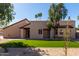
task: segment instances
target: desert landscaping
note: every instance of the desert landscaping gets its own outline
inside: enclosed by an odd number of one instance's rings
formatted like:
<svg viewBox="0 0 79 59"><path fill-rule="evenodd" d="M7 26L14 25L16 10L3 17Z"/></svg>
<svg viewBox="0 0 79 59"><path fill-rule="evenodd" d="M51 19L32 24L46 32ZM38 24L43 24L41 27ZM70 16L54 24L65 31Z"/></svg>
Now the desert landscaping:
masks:
<svg viewBox="0 0 79 59"><path fill-rule="evenodd" d="M4 49L0 49L0 57L1 55L4 56L65 56L64 49L65 48L8 48L8 52L6 53L5 54ZM67 56L79 56L79 48L68 48L68 51Z"/></svg>

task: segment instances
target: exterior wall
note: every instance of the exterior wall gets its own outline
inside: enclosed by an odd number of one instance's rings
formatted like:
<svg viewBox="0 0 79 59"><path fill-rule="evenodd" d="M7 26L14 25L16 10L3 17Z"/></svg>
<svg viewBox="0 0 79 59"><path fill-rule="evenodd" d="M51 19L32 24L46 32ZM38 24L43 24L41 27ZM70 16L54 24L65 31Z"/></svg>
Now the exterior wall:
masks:
<svg viewBox="0 0 79 59"><path fill-rule="evenodd" d="M71 31L71 35L70 33L71 37L72 38L74 39L76 37L75 33L76 35L75 25L75 21L71 21L71 19L68 24L74 27L70 29ZM66 25L67 23L67 21L60 21L60 25ZM60 30L61 29L65 30L65 28L59 28L58 31L58 36L63 36L59 34Z"/></svg>
<svg viewBox="0 0 79 59"><path fill-rule="evenodd" d="M74 40L76 37L76 31L74 27L72 30L71 28L71 36Z"/></svg>
<svg viewBox="0 0 79 59"><path fill-rule="evenodd" d="M20 27L27 24L29 22L25 20L23 21L18 23L8 27L3 29L3 36L6 38L21 38L20 31L21 33Z"/></svg>
<svg viewBox="0 0 79 59"><path fill-rule="evenodd" d="M27 22L29 21L24 20L24 21L18 23L3 29L3 36L9 38L25 38L25 37L24 34L25 36L25 31L22 29L19 28L29 23ZM31 21L30 25L25 26L24 28L30 28L30 38L32 39L36 38L34 39L38 38L36 39L42 39L43 37L43 29L48 29L47 25L47 21ZM70 23L68 23L74 27L74 28L71 29L71 37L74 38L75 38L75 31L76 33L75 28L75 22L74 21L70 21ZM50 32L50 38L53 38L54 34L54 29L52 28ZM60 21L60 25L66 25L67 23L67 21ZM60 33L60 29L66 30L64 29L66 28L59 28L58 30L58 36L63 36L59 34ZM42 29L42 34L39 34L38 31L40 29Z"/></svg>
<svg viewBox="0 0 79 59"><path fill-rule="evenodd" d="M79 29L76 29L76 37L79 41Z"/></svg>
<svg viewBox="0 0 79 59"><path fill-rule="evenodd" d="M0 29L0 35L3 35L3 29Z"/></svg>
<svg viewBox="0 0 79 59"><path fill-rule="evenodd" d="M30 28L30 38L37 38L42 39L43 37L43 29L47 29L47 21L31 21L31 24L27 26L26 27L26 28ZM38 31L40 29L42 29L42 34L39 34Z"/></svg>
<svg viewBox="0 0 79 59"><path fill-rule="evenodd" d="M42 29L47 28L46 24L47 26L47 21L31 21L31 24L27 26L26 27L26 28L30 28L30 38L43 38L43 34L38 34L38 30L40 29L44 30ZM74 28L71 28L71 38L75 38L75 23L74 21L70 21L69 24L70 26L71 24ZM53 38L54 34L53 31L54 33L54 29L51 29L50 34L50 38ZM67 23L67 21L60 21L60 25L66 25ZM58 36L61 37L63 36L61 35L60 34L60 29L63 29L64 32L65 28L59 28L58 31Z"/></svg>
<svg viewBox="0 0 79 59"><path fill-rule="evenodd" d="M64 32L66 31L66 28L59 28L58 31L58 36L60 37L64 36ZM70 33L70 36L73 40L75 37L75 29L73 28L71 28L69 29ZM63 35L60 34L60 30L62 29L63 31Z"/></svg>

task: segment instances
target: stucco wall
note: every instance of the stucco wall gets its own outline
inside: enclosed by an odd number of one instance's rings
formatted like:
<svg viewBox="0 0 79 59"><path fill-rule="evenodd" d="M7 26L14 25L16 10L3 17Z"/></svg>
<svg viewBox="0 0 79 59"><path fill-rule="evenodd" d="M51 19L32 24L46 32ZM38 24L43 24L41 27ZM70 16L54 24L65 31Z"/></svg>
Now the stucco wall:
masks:
<svg viewBox="0 0 79 59"><path fill-rule="evenodd" d="M40 29L44 30L42 29L47 28L47 21L31 21L31 24L25 27L30 28L30 38L43 38L43 34L38 34L38 30ZM74 28L71 29L71 33L70 33L72 38L75 38L75 22L74 21L70 21L69 24L70 25L74 27ZM54 34L54 29L51 29L50 34L50 38L53 38ZM67 25L67 21L60 21L60 25ZM59 28L58 31L58 36L62 37L63 36L59 34L60 30L61 29L65 30L65 28Z"/></svg>
<svg viewBox="0 0 79 59"><path fill-rule="evenodd" d="M26 28L30 28L30 38L33 38L31 39L36 38L34 39L38 38L41 39L39 38L43 38L43 29L47 29L47 21L31 21L31 24L27 26L24 27ZM13 38L21 38L21 29L18 27L22 27L24 25L28 24L28 21L25 20L16 24L3 29L3 35L4 37ZM71 29L71 32L72 38L75 38L75 22L73 21L72 20L69 24L73 26L74 28ZM53 38L54 32L52 28L50 32L50 37ZM60 21L60 25L66 25L67 21ZM39 34L38 31L40 29L42 29L42 34ZM61 35L59 34L58 34L59 36ZM66 28L61 28L64 29ZM59 28L58 31L60 30ZM25 35L25 32L24 33Z"/></svg>
<svg viewBox="0 0 79 59"><path fill-rule="evenodd" d="M26 27L26 28L30 28L30 38L40 38L38 39L43 38L43 29L46 28L47 28L47 21L31 21L31 24L27 26ZM38 31L40 29L42 29L42 34L39 34Z"/></svg>
<svg viewBox="0 0 79 59"><path fill-rule="evenodd" d="M70 29L71 31L70 35L72 36L70 37L74 39L76 37L75 33L76 35L75 25L75 21L71 20L69 22L68 21L64 21L60 21L60 25L67 25L67 22L68 22L69 26L70 24L73 28ZM58 31L58 35L61 36L63 36L59 34L60 30L61 29L65 30L65 28L59 28Z"/></svg>
<svg viewBox="0 0 79 59"><path fill-rule="evenodd" d="M68 31L70 37L73 39L75 38L75 28L69 28L69 30L66 30L66 28L60 28L58 30L58 36L61 37L65 35L64 33L67 31ZM63 30L63 35L60 34L61 29Z"/></svg>

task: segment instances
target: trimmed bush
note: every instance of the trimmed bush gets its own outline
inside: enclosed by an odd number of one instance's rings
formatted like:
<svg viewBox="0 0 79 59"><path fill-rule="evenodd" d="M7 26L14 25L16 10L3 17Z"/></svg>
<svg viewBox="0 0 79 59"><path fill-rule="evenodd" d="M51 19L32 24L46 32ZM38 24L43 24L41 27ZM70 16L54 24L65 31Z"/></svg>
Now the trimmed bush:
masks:
<svg viewBox="0 0 79 59"><path fill-rule="evenodd" d="M9 42L2 45L3 48L15 47L16 48L25 47L31 47L26 44L22 42Z"/></svg>

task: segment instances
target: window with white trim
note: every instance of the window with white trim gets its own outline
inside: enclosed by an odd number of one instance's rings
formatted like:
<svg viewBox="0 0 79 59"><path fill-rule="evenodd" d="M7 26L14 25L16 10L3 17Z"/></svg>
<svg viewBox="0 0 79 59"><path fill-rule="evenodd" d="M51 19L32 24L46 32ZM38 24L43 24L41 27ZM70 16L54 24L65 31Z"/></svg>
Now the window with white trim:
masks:
<svg viewBox="0 0 79 59"><path fill-rule="evenodd" d="M61 28L60 33L60 35L63 35L63 30Z"/></svg>

